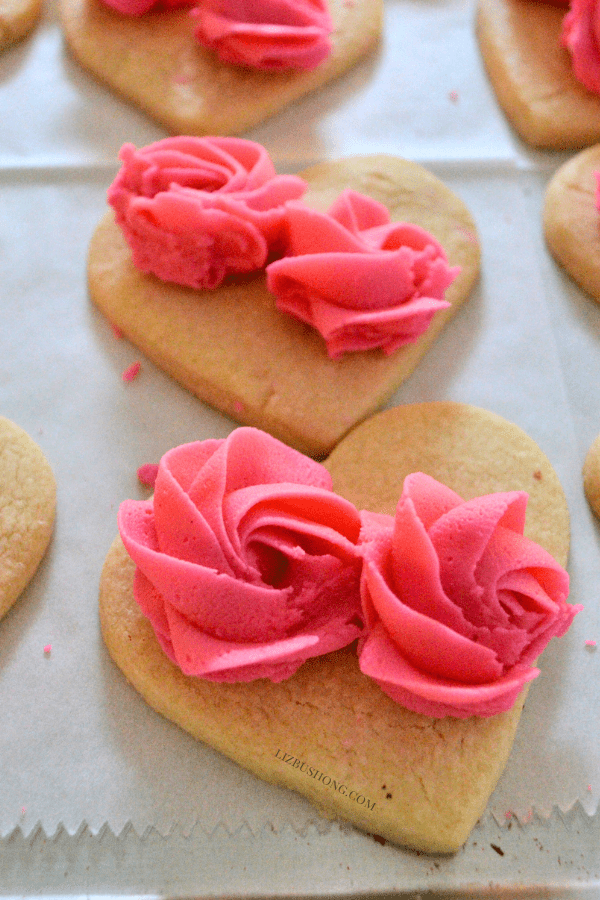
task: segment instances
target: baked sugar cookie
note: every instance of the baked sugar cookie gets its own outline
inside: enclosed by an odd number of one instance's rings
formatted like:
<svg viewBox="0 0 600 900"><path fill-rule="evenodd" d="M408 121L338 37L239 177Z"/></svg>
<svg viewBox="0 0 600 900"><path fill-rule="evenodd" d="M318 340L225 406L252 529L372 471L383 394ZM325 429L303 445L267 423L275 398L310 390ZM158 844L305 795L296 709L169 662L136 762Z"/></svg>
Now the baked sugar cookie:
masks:
<svg viewBox="0 0 600 900"><path fill-rule="evenodd" d="M600 216L596 204L596 181L595 172L600 172L600 146L596 145L581 152L569 160L556 171L547 188L544 207L544 230L547 243L554 257L589 295L600 302Z"/></svg>
<svg viewBox="0 0 600 900"><path fill-rule="evenodd" d="M346 819L360 828L391 841L429 852L453 852L463 844L483 810L508 758L524 700L524 692L510 711L486 717L434 718L412 712L390 699L372 680L361 673L353 646L307 660L289 679L276 683L264 678L248 682L218 683L185 675L162 650L148 619L143 615L133 596L134 564L118 537L110 549L101 576L100 609L102 631L108 650L129 681L154 709L263 779L304 793L327 817ZM564 494L546 455L521 429L494 414L462 404L444 402L397 407L381 413L356 428L333 452L325 464L333 478L333 490L357 507L393 514L406 475L418 469L454 487L466 499L489 492L523 490L529 493L526 533L565 564L569 543L569 519Z"/></svg>
<svg viewBox="0 0 600 900"><path fill-rule="evenodd" d="M40 0L0 0L0 50L10 46L27 36L36 24L40 16L42 4Z"/></svg>
<svg viewBox="0 0 600 900"><path fill-rule="evenodd" d="M463 202L438 179L417 164L396 157L376 155L323 163L300 173L310 186L303 203L327 211L344 189L351 188L384 204L394 221L412 222L428 231L441 243L450 265L460 267L460 273L444 295L450 306L436 313L430 326L415 343L408 344L388 356L379 350L349 353L338 359L329 358L322 335L297 319L278 310L263 273L246 276L210 291L196 291L143 274L132 263L131 253L111 213L106 215L93 236L89 251L88 272L91 297L108 319L151 359L194 394L243 424L256 426L312 456L324 457L350 428L380 407L408 376L471 291L479 270L480 252L475 223Z"/></svg>
<svg viewBox="0 0 600 900"><path fill-rule="evenodd" d="M32 578L45 552L53 530L56 496L55 481L49 464L38 445L19 427L7 419L0 417L0 617L6 613Z"/></svg>
<svg viewBox="0 0 600 900"><path fill-rule="evenodd" d="M600 517L600 434L591 445L585 458L582 472L584 491L589 504L596 516Z"/></svg>
<svg viewBox="0 0 600 900"><path fill-rule="evenodd" d="M477 15L477 34L483 59L498 100L508 118L523 140L536 147L552 149L577 149L596 143L600 138L600 96L587 90L575 77L569 52L560 44L562 24L566 11L564 7L536 0L479 0Z"/></svg>
<svg viewBox="0 0 600 900"><path fill-rule="evenodd" d="M213 52L202 47L194 36L195 25L188 9L153 12L137 17L125 16L110 9L100 0L60 0L62 24L68 46L81 65L125 98L141 108L171 133L192 135L237 134L249 129L294 101L343 74L376 46L381 32L383 9L382 0L330 0L330 10L334 25L331 56L311 71L293 70L270 72L222 63Z"/></svg>

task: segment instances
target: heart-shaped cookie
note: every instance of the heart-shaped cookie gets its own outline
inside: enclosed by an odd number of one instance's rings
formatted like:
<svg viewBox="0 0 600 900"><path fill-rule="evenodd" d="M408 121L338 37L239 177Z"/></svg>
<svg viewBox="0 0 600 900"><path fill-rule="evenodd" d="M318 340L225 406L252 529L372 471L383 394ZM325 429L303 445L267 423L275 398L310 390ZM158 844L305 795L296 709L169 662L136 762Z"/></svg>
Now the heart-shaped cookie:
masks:
<svg viewBox="0 0 600 900"><path fill-rule="evenodd" d="M137 17L123 15L112 10L100 0L61 0L60 13L67 44L81 65L121 95L142 109L171 133L193 135L218 134L237 134L249 129L294 101L343 74L375 47L382 32L383 0L330 0L330 11L334 26L331 55L311 71L293 70L270 72L222 63L213 52L202 47L194 36L195 24L188 9L153 12Z"/></svg>
<svg viewBox="0 0 600 900"><path fill-rule="evenodd" d="M100 610L103 637L111 655L128 679L152 707L191 733L267 781L300 791L328 816L346 819L362 829L400 844L431 852L452 852L459 848L482 813L507 760L521 712L524 693L510 711L486 718L432 718L409 711L386 696L359 668L353 647L307 660L291 678L276 684L264 678L247 683L219 684L184 675L164 654L147 619L143 616L133 597L134 565L118 538L108 553L101 577ZM529 494L526 533L565 564L569 543L569 517L562 488L545 454L520 428L487 411L457 403L443 402L392 408L362 423L339 445L326 462L336 491L360 507L393 514L406 475L418 469L449 485L466 499L498 490L526 490Z"/></svg>
<svg viewBox="0 0 600 900"><path fill-rule="evenodd" d="M477 32L481 53L498 100L508 118L523 140L536 147L552 149L576 149L600 141L600 96L589 91L574 77L570 53L559 42L566 8L535 0L479 0L477 15Z"/></svg>
<svg viewBox="0 0 600 900"><path fill-rule="evenodd" d="M33 576L45 552L53 530L56 498L56 488L53 474L49 464L40 448L22 429L6 418L0 417L0 618L11 607Z"/></svg>
<svg viewBox="0 0 600 900"><path fill-rule="evenodd" d="M560 167L551 179L546 192L544 207L544 230L547 243L553 255L579 285L600 303L600 214L596 205L596 183L595 172L600 172L600 145L596 145L574 156Z"/></svg>
<svg viewBox="0 0 600 900"><path fill-rule="evenodd" d="M41 0L3 0L0 19L0 50L10 46L26 37L36 25L41 12Z"/></svg>
<svg viewBox="0 0 600 900"><path fill-rule="evenodd" d="M463 202L432 174L416 164L395 157L375 155L321 164L300 173L310 186L304 202L321 210L328 209L344 188L350 187L387 205L393 220L413 222L433 234L444 248L450 265L459 265L460 274L444 294L451 306L436 313L429 329L414 343L408 344L388 356L377 350L345 354L341 359L329 359L323 339L315 330L277 308L263 273L208 291L196 291L143 274L132 263L130 251L110 212L101 222L90 244L88 267L90 296L108 318L154 362L199 397L240 422L261 428L311 456L324 457L350 428L380 407L408 376L470 292L479 270L480 251L475 224Z"/></svg>

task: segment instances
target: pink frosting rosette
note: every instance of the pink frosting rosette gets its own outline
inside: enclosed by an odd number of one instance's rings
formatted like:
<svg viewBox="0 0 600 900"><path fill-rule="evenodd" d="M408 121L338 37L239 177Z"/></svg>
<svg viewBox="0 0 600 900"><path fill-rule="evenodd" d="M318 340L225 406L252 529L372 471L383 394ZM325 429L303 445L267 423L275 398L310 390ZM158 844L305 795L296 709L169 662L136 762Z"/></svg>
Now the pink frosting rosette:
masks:
<svg viewBox="0 0 600 900"><path fill-rule="evenodd" d="M168 452L160 461L153 498L147 502L125 501L119 509L119 529L124 545L136 565L134 594L166 654L187 674L215 681L246 681L266 677L276 682L291 676L306 659L344 647L360 635L362 628L359 585L361 563L357 546L361 518L353 505L332 492L330 475L321 465L255 428L238 428L226 440L209 440L183 445Z"/></svg>
<svg viewBox="0 0 600 900"><path fill-rule="evenodd" d="M600 7L597 0L571 0L570 8L565 17L563 23L561 39L562 44L571 52L574 75L589 90L596 93L600 93Z"/></svg>
<svg viewBox="0 0 600 900"><path fill-rule="evenodd" d="M295 175L277 175L265 148L255 142L233 137L190 137L178 136L161 140L140 149L126 143L118 154L123 164L108 192L108 201L115 210L116 220L129 244L136 267L161 279L198 289L214 289L230 274L251 272L264 266L271 252L278 252L284 226L286 201L302 196L308 185Z"/></svg>
<svg viewBox="0 0 600 900"><path fill-rule="evenodd" d="M363 567L361 590L367 637L360 641L359 652L361 670L376 681L387 695L410 710L430 716L489 716L510 709L525 684L539 674L532 664L553 636L563 636L581 607L568 605L569 575L544 549L523 535L527 494L523 492L496 493L464 502L456 493L421 472L407 476L395 517L363 513Z"/></svg>
<svg viewBox="0 0 600 900"><path fill-rule="evenodd" d="M326 0L203 0L191 13L198 23L195 35L203 46L216 52L222 61L241 66L274 71L289 69L313 69L331 54L330 33L334 30Z"/></svg>
<svg viewBox="0 0 600 900"><path fill-rule="evenodd" d="M344 353L380 348L388 355L405 344L415 341L428 328L435 313L449 305L444 299L444 292L458 274L459 268L449 266L443 248L433 236L418 226L402 222L391 222L387 208L371 198L348 189L343 192L326 214L299 203L287 203L288 243L287 255L267 266L267 286L276 298L277 307L317 329L325 340L329 357L336 358Z"/></svg>

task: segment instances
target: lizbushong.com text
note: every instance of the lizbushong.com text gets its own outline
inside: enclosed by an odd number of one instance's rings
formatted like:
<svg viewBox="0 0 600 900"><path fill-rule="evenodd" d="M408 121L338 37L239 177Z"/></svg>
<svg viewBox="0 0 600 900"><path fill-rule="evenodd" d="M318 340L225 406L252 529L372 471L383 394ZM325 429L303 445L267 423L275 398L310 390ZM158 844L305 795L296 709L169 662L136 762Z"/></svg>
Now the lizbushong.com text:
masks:
<svg viewBox="0 0 600 900"><path fill-rule="evenodd" d="M345 783L338 781L322 772L317 768L298 758L279 749L275 752L275 757L285 764L289 765L298 770L307 776L334 790L360 805L372 810L375 808L376 802L369 799L357 791L349 788Z"/></svg>

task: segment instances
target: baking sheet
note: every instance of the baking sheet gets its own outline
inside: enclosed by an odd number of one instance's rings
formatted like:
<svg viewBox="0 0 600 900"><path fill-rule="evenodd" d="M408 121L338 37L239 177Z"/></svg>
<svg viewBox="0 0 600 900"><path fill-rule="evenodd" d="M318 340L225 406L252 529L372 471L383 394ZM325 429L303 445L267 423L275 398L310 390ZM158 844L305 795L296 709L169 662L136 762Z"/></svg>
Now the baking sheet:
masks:
<svg viewBox="0 0 600 900"><path fill-rule="evenodd" d="M259 781L159 717L131 690L102 647L97 618L97 583L105 554L116 532L116 509L123 498L148 496L136 479L136 469L182 441L227 435L236 423L194 399L115 334L89 301L84 279L88 240L105 207L105 192L117 169L117 151L125 140L142 146L165 133L80 70L65 52L55 10L49 5L33 37L0 57L0 270L0 412L25 428L46 452L58 481L58 514L54 541L33 583L0 625L0 893L120 893L210 896L341 894L437 890L535 889L594 892L600 883L598 800L600 789L600 654L584 642L600 638L600 531L583 498L580 470L588 446L600 430L600 310L557 269L544 248L540 220L545 184L565 155L531 152L517 141L499 111L482 69L473 33L473 6L470 0L386 0L386 31L380 50L345 78L288 109L247 135L265 144L280 171L292 171L320 159L370 152L392 152L425 164L463 198L476 218L484 251L481 281L471 298L390 404L447 398L483 406L517 423L536 439L553 462L565 487L572 516L571 600L586 605L566 637L548 647L525 710L507 770L465 849L450 859L419 856L320 818L303 798ZM135 382L123 383L120 374L137 359L143 365Z"/></svg>

